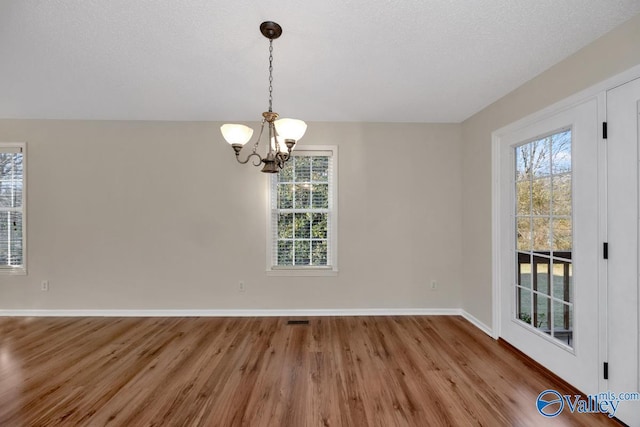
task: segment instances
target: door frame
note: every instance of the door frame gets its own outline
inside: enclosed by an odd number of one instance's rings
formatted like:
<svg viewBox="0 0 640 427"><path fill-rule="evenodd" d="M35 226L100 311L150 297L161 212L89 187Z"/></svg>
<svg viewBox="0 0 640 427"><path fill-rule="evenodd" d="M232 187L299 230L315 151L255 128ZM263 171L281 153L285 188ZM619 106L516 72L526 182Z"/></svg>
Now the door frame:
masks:
<svg viewBox="0 0 640 427"><path fill-rule="evenodd" d="M497 339L502 336L501 323L503 316L511 316L510 310L504 313L501 306L503 284L501 275L503 250L502 242L505 238L503 230L505 215L510 215L511 206L503 206L500 195L503 179L511 179L501 175L501 163L505 148L503 140L506 134L512 133L542 120L548 119L566 110L593 99L597 100L597 118L598 146L598 217L598 239L602 242L607 242L607 184L606 179L607 169L606 147L602 138L602 122L606 122L606 92L618 86L640 77L640 65L631 68L536 112L492 132L492 306L492 338ZM598 359L601 368L608 355L607 340L607 263L600 257L598 265ZM599 390L606 390L607 382L600 371L598 377Z"/></svg>

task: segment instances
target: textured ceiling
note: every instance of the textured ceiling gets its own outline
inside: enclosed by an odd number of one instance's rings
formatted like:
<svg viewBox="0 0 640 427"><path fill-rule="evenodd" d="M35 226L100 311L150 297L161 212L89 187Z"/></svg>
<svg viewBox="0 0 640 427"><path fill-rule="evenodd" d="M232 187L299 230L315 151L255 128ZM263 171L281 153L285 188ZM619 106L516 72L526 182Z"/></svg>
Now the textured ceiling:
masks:
<svg viewBox="0 0 640 427"><path fill-rule="evenodd" d="M285 32L274 44L274 112L313 121L460 122L639 12L640 0L327 0L321 1L279 0L0 0L0 118L124 119L139 120L257 120L267 106L268 41L257 30L263 20L279 21Z"/></svg>

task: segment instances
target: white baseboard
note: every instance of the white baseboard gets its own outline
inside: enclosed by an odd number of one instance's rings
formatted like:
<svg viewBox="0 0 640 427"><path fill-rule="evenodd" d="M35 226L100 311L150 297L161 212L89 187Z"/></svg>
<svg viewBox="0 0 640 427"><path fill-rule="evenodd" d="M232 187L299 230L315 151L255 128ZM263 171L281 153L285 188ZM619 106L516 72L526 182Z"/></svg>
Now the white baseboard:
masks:
<svg viewBox="0 0 640 427"><path fill-rule="evenodd" d="M11 317L273 317L277 316L284 317L307 316L393 316L416 315L461 315L460 309L389 309L379 308L377 309L275 309L271 310L251 309L237 309L171 310L98 310L75 309L45 310L40 309L30 310L0 310L0 316Z"/></svg>
<svg viewBox="0 0 640 427"><path fill-rule="evenodd" d="M492 337L492 329L464 310L456 308L439 308L421 309L417 308L395 309L378 308L374 309L275 309L271 310L249 309L227 309L181 310L116 310L68 309L51 310L47 309L0 310L0 317L290 317L313 316L403 316L414 315L419 316L452 315L463 317L488 335Z"/></svg>
<svg viewBox="0 0 640 427"><path fill-rule="evenodd" d="M491 328L471 314L466 311L461 309L459 314L475 326L491 337L494 338L492 328Z"/></svg>

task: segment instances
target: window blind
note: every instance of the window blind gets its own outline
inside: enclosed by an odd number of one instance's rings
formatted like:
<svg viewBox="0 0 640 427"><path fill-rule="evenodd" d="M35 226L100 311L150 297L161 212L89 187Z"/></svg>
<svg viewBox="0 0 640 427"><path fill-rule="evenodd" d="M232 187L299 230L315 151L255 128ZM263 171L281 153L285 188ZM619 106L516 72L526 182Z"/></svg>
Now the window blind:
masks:
<svg viewBox="0 0 640 427"><path fill-rule="evenodd" d="M24 266L24 157L24 151L22 146L0 145L0 269L7 269Z"/></svg>

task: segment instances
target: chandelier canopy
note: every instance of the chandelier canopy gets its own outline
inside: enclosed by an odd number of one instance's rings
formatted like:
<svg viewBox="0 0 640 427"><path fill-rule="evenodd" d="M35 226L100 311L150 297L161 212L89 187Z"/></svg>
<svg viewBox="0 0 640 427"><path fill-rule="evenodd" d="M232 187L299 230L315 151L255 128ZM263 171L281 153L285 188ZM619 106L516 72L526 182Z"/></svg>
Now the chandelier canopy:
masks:
<svg viewBox="0 0 640 427"><path fill-rule="evenodd" d="M264 164L261 172L270 173L277 173L290 158L296 143L306 132L307 124L302 120L287 118L278 119L279 115L272 110L273 92L273 41L281 36L282 30L280 25L271 21L265 21L260 26L260 31L269 41L269 84L268 111L262 113L260 131L250 154L244 160L240 160L240 152L253 135L253 128L240 124L225 124L221 126L221 131L225 139L235 151L237 161L242 164L247 164L251 158L255 167ZM268 150L264 156L259 155L258 150L266 123L268 130Z"/></svg>

